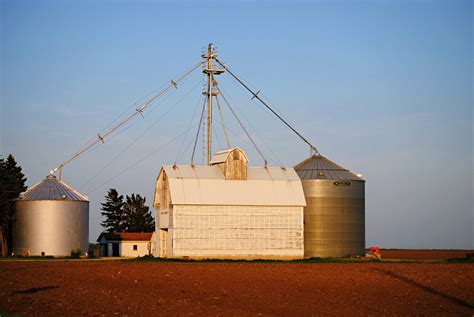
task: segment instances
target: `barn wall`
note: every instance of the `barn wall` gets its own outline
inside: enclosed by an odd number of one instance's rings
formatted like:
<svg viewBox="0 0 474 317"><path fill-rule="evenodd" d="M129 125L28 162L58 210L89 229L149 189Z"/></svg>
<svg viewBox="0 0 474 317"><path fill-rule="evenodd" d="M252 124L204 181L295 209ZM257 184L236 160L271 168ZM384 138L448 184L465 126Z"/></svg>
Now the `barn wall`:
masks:
<svg viewBox="0 0 474 317"><path fill-rule="evenodd" d="M172 216L173 226L173 234L167 238L172 238L171 249L172 247L171 257L178 257L188 256L192 257L259 258L302 258L304 253L303 236L303 207L253 206L223 206L201 205L174 205Z"/></svg>
<svg viewBox="0 0 474 317"><path fill-rule="evenodd" d="M120 250L121 254L119 254L123 257L133 257L144 256L149 254L149 246L150 242L148 241L122 241L120 244ZM137 249L135 252L133 249L133 245L137 245Z"/></svg>
<svg viewBox="0 0 474 317"><path fill-rule="evenodd" d="M224 164L224 174L226 180L247 180L247 159L240 149L235 149L228 155L227 159Z"/></svg>

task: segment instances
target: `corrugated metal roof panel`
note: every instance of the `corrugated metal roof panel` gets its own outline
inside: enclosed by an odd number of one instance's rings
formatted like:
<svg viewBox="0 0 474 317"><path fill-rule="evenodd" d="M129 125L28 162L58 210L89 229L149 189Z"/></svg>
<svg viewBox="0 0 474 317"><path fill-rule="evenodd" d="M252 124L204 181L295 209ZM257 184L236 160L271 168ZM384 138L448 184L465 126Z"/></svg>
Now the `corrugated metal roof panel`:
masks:
<svg viewBox="0 0 474 317"><path fill-rule="evenodd" d="M247 169L247 175L248 179L253 180L280 180L299 181L299 177L294 169L292 168L271 167L263 168L265 167L251 167Z"/></svg>
<svg viewBox="0 0 474 317"><path fill-rule="evenodd" d="M224 179L224 175L222 171L219 167L215 166L199 166L177 165L167 165L163 166L164 171L165 169L166 174L169 178L204 179Z"/></svg>
<svg viewBox="0 0 474 317"><path fill-rule="evenodd" d="M318 154L316 154L296 165L295 168L296 172L302 180L309 179L352 180L358 180L363 181L362 177L359 177L343 167L337 164L323 156Z"/></svg>
<svg viewBox="0 0 474 317"><path fill-rule="evenodd" d="M306 204L301 182L293 168L289 168L283 169L278 167L258 168L253 167L248 169L247 180L225 180L224 175L218 166L174 166L167 165L162 167L168 177L171 195L172 204L202 205L257 205L288 206L305 206Z"/></svg>
<svg viewBox="0 0 474 317"><path fill-rule="evenodd" d="M204 179L225 179L223 172L218 166L199 166L177 165L165 165L163 168L169 178ZM249 167L247 171L247 180L283 180L298 181L299 177L293 168L269 167Z"/></svg>
<svg viewBox="0 0 474 317"><path fill-rule="evenodd" d="M89 201L88 197L81 194L65 183L63 181L59 180L53 175L49 175L44 179L39 182L20 195L19 200L49 200L84 201Z"/></svg>

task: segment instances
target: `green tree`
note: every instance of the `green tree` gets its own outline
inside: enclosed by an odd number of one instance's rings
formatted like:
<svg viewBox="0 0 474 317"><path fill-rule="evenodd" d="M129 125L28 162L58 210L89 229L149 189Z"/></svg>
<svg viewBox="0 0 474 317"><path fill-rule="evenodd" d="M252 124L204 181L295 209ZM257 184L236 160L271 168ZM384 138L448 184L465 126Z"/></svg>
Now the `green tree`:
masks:
<svg viewBox="0 0 474 317"><path fill-rule="evenodd" d="M13 237L13 226L15 219L15 200L19 197L20 193L25 191L27 189L25 176L22 172L22 168L18 166L16 161L11 153L6 160L0 158L0 223L2 239L2 255L11 254L13 247L12 243Z"/></svg>
<svg viewBox="0 0 474 317"><path fill-rule="evenodd" d="M123 212L124 200L123 196L118 194L117 190L113 188L108 190L106 197L106 202L101 204L101 210L104 211L100 214L106 219L101 223L102 228L103 226L107 232L121 232L125 229L124 225Z"/></svg>
<svg viewBox="0 0 474 317"><path fill-rule="evenodd" d="M8 224L11 213L11 207L10 205L13 198L11 193L14 193L14 187L13 185L15 181L13 176L7 168L3 159L0 159L0 220L1 242L2 242L1 249L1 255L3 256L7 255L7 240Z"/></svg>
<svg viewBox="0 0 474 317"><path fill-rule="evenodd" d="M150 211L148 206L145 205L146 201L146 197L142 197L138 194L131 194L131 196L126 195L126 201L123 207L124 220L125 226L125 231L130 232L150 232L154 231L155 227L155 222L153 217Z"/></svg>

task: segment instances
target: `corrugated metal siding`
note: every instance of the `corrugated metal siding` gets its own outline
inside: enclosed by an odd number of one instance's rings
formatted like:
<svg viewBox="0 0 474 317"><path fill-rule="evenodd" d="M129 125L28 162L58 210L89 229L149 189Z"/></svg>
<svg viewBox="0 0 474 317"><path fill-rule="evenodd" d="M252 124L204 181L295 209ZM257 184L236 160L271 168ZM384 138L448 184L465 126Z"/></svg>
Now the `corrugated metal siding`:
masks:
<svg viewBox="0 0 474 317"><path fill-rule="evenodd" d="M365 181L345 168L320 155L316 154L312 156L295 166L296 171L302 180L303 187L307 205L304 209L305 226L304 224L305 257L332 257L364 255L365 251Z"/></svg>
<svg viewBox="0 0 474 317"><path fill-rule="evenodd" d="M239 206L187 206L175 205L173 210L172 257L186 256L205 257L250 257L301 258L304 252L303 235L303 212L302 207Z"/></svg>
<svg viewBox="0 0 474 317"><path fill-rule="evenodd" d="M59 180L53 175L46 176L46 178L39 182L23 193L20 196L19 200L23 200L27 201L32 200L58 200L81 201L89 201L87 197L81 194L65 183L63 181Z"/></svg>
<svg viewBox="0 0 474 317"><path fill-rule="evenodd" d="M306 198L307 205L304 209L304 213L305 223L304 228L305 246L305 257L332 257L364 255L365 251L365 181L351 181L351 186L334 186L334 180L302 180Z"/></svg>
<svg viewBox="0 0 474 317"><path fill-rule="evenodd" d="M80 249L84 252L87 252L88 246L89 224L89 202L83 201L56 201L52 200L34 201L28 201L18 200L16 203L16 219L13 230L13 249L15 254L20 255L27 251L32 255L40 255L44 251L46 255L65 256L69 255L72 250Z"/></svg>

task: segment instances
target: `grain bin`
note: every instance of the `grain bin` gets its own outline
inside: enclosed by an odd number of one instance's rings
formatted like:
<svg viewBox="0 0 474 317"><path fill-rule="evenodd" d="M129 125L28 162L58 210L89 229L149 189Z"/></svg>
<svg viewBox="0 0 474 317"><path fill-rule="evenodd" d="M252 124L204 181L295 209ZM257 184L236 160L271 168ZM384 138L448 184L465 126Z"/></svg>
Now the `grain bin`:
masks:
<svg viewBox="0 0 474 317"><path fill-rule="evenodd" d="M53 175L50 175L20 195L20 197L16 202L16 219L13 232L13 250L16 255L42 255L63 256L70 255L71 251L79 249L84 253L88 248L89 202L87 197L79 193Z"/></svg>
<svg viewBox="0 0 474 317"><path fill-rule="evenodd" d="M365 251L365 180L319 154L315 154L294 167L302 181L307 206L304 209L304 251L305 257L335 257L364 255Z"/></svg>

